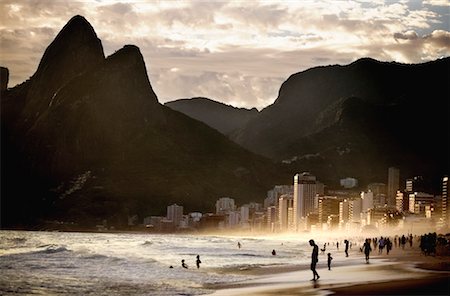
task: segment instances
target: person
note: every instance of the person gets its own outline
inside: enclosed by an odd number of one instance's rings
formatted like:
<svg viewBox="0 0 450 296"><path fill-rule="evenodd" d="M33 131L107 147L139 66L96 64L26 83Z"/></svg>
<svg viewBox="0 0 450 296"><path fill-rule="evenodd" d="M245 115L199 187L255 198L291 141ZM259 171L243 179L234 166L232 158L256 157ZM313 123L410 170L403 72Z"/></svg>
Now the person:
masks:
<svg viewBox="0 0 450 296"><path fill-rule="evenodd" d="M187 263L186 265L184 258L182 261L181 259L182 265L183 268L188 269Z"/></svg>
<svg viewBox="0 0 450 296"><path fill-rule="evenodd" d="M272 256L273 254L275 257L276 253L276 252L273 248L272 252Z"/></svg>
<svg viewBox="0 0 450 296"><path fill-rule="evenodd" d="M345 248L345 252L347 258L348 256L349 242L347 239L345 241L344 239Z"/></svg>
<svg viewBox="0 0 450 296"><path fill-rule="evenodd" d="M198 269L200 267L201 259L200 261L200 256L198 255L197 254L196 265Z"/></svg>
<svg viewBox="0 0 450 296"><path fill-rule="evenodd" d="M363 248L365 256L366 262L368 265L369 261L369 255L372 250L370 244L370 240L366 238L364 245L363 243Z"/></svg>
<svg viewBox="0 0 450 296"><path fill-rule="evenodd" d="M241 246L240 242L237 243L237 244L237 245L240 250Z"/></svg>
<svg viewBox="0 0 450 296"><path fill-rule="evenodd" d="M406 242L406 238L405 235L402 235L401 239L400 240L401 246L403 250L405 247Z"/></svg>
<svg viewBox="0 0 450 296"><path fill-rule="evenodd" d="M313 239L309 240L309 244L313 247L313 249L311 257L311 269L313 273L313 279L311 280L315 281L319 279L320 277L317 272L316 269L316 265L318 261L319 249L319 248L315 243Z"/></svg>
<svg viewBox="0 0 450 296"><path fill-rule="evenodd" d="M328 256L327 260L328 266L328 270L331 270L331 262L333 258L331 257L331 253L328 253L327 256Z"/></svg>

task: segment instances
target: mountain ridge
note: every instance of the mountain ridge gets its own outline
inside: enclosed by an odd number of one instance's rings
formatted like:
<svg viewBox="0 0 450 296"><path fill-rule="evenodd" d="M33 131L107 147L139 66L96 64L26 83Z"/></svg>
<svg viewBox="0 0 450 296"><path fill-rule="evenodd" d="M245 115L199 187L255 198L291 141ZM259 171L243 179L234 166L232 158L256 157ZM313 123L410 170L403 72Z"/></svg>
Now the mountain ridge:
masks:
<svg viewBox="0 0 450 296"><path fill-rule="evenodd" d="M256 108L249 109L243 108L239 108L216 101L207 98L199 97L194 97L196 98L173 100L175 101L166 102L164 105L181 112L214 128L223 134L228 135L233 132L233 131L242 127L251 119L257 116L258 112Z"/></svg>
<svg viewBox="0 0 450 296"><path fill-rule="evenodd" d="M176 202L183 205L186 211L205 211L213 208L216 199L222 196L232 196L239 202L247 202L263 195L280 176L278 167L269 160L251 153L208 126L160 104L148 78L144 60L138 46L126 45L105 59L100 42L84 17L76 16L68 22L47 49L36 73L27 81L13 88L2 91L1 126L2 187L1 214L2 227L35 227L49 220L63 221L91 227L103 221L120 228L127 227L128 217L136 214L141 218L165 213L166 206ZM55 59L46 58L53 55L54 48L58 48Z"/></svg>

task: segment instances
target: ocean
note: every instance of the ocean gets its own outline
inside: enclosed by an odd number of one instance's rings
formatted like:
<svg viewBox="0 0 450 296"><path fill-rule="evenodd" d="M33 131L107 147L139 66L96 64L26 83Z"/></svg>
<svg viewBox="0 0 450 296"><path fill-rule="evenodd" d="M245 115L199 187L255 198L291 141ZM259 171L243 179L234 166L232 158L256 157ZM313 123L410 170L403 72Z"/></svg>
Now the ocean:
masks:
<svg viewBox="0 0 450 296"><path fill-rule="evenodd" d="M0 231L0 295L32 294L43 295L65 294L76 295L201 295L214 293L214 286L248 280L254 278L250 273L243 273L242 270L262 268L270 266L306 264L310 261L311 248L308 243L308 239L297 236L259 236L251 237L185 234L84 233L68 232ZM198 270L195 263L197 254L202 262ZM189 267L185 269L180 266L183 258ZM276 255L272 256L272 250L276 250ZM239 241L242 248L237 248Z"/></svg>

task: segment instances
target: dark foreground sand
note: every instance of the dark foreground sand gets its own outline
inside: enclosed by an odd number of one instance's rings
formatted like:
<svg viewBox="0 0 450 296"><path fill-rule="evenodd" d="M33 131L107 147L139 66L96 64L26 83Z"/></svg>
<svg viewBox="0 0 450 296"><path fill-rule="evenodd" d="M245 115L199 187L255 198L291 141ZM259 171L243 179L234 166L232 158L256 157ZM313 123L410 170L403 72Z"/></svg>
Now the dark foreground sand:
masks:
<svg viewBox="0 0 450 296"><path fill-rule="evenodd" d="M369 264L365 264L364 257L359 251L353 250L348 258L342 260L333 266L331 272L327 269L324 262L318 269L321 278L317 281L310 281L312 274L307 265L289 266L284 269L280 266L251 270L245 270L240 273L254 275L256 279L219 287L213 295L219 296L248 295L270 296L275 295L450 295L450 256L425 256L421 254L419 248L408 248L403 249L395 249L388 255L379 255L374 252Z"/></svg>

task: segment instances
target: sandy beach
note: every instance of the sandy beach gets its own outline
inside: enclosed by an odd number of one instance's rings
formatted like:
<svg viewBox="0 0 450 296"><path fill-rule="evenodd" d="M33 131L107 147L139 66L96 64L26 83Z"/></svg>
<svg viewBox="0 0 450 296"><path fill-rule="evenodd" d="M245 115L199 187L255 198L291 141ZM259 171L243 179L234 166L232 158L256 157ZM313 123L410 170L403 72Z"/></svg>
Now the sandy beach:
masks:
<svg viewBox="0 0 450 296"><path fill-rule="evenodd" d="M339 261L328 271L325 254L319 257L318 272L321 278L317 281L311 281L312 273L308 265L302 265L285 267L281 266L262 268L255 270L243 270L242 273L255 275L254 279L220 287L211 295L218 296L247 295L335 295L450 295L450 256L426 256L422 254L418 246L408 247L404 249L394 248L388 256L385 251L380 256L377 249L372 252L369 265L365 263L364 256L357 247L350 251L349 257ZM335 251L336 256L345 256L342 251Z"/></svg>

